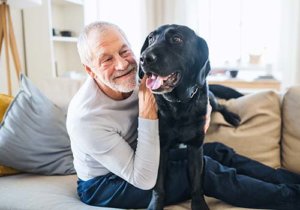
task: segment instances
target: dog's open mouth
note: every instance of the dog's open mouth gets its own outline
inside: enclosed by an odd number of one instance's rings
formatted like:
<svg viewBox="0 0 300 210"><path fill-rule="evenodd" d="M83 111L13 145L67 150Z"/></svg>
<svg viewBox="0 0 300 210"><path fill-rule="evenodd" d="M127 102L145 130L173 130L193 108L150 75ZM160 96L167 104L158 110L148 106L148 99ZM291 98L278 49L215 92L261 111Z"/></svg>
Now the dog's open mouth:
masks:
<svg viewBox="0 0 300 210"><path fill-rule="evenodd" d="M153 92L168 92L172 90L176 85L180 79L180 73L178 72L174 72L171 74L167 76L160 76L154 73L152 73L148 72L147 75L146 86Z"/></svg>

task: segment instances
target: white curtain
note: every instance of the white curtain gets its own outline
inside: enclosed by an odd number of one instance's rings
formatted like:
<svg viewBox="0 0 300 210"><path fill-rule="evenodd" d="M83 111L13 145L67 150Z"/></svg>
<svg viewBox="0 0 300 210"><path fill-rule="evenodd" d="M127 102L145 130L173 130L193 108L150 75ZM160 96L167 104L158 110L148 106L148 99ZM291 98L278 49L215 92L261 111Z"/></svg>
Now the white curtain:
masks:
<svg viewBox="0 0 300 210"><path fill-rule="evenodd" d="M198 9L199 7L198 5L199 1L197 0L144 0L144 8L146 8L145 20L147 24L146 30L148 33L156 28L161 25L168 24L179 24L186 25L194 29L198 28L199 22L198 13L199 13Z"/></svg>
<svg viewBox="0 0 300 210"><path fill-rule="evenodd" d="M279 55L279 67L282 74L282 80L284 89L289 86L297 84L300 85L300 0L282 0L282 21L281 30L282 34L281 39L281 49Z"/></svg>

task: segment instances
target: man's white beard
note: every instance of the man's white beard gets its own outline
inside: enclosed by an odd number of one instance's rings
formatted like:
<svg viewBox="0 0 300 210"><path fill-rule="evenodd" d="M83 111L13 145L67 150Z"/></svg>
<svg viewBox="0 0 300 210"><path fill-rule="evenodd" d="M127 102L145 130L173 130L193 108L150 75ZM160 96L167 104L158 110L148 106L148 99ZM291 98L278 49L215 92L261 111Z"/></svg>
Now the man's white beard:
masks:
<svg viewBox="0 0 300 210"><path fill-rule="evenodd" d="M126 93L133 91L136 85L136 76L135 76L137 69L136 70L136 65L130 65L127 69L120 72L121 71L115 71L114 73L110 78L108 82L108 80L104 80L102 77L98 77L99 80L104 84L109 87L113 90L121 92ZM114 81L115 78L119 76L124 75L130 71L134 71L135 72L131 78L126 81L123 81L122 84L119 84Z"/></svg>

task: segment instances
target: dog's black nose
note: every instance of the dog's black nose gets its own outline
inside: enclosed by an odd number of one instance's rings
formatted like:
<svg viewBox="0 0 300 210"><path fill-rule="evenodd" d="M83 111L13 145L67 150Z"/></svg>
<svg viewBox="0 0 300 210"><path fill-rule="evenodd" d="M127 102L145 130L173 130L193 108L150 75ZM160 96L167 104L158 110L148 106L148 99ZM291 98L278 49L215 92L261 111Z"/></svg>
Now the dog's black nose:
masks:
<svg viewBox="0 0 300 210"><path fill-rule="evenodd" d="M142 54L142 56L140 58L140 62L142 65L147 64L149 65L150 64L156 63L154 62L157 60L157 56L153 53L149 52L151 53Z"/></svg>

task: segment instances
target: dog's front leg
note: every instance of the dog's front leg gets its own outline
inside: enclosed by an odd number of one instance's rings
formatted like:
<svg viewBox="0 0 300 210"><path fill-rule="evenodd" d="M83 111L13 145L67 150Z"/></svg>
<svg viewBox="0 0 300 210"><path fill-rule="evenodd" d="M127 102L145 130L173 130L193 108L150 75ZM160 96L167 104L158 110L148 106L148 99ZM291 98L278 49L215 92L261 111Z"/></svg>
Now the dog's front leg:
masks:
<svg viewBox="0 0 300 210"><path fill-rule="evenodd" d="M189 172L192 187L191 198L192 198L191 205L191 209L194 210L209 210L204 198L203 186L202 179L203 181L202 175L203 177L203 147L198 147L189 145L188 148L189 160L188 158Z"/></svg>
<svg viewBox="0 0 300 210"><path fill-rule="evenodd" d="M160 161L157 179L156 184L153 189L152 193L152 197L149 205L147 209L148 210L163 210L164 205L165 195L164 182L167 169L168 153L167 149L165 152L162 148L161 150L160 155Z"/></svg>

